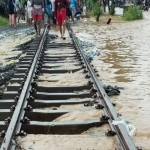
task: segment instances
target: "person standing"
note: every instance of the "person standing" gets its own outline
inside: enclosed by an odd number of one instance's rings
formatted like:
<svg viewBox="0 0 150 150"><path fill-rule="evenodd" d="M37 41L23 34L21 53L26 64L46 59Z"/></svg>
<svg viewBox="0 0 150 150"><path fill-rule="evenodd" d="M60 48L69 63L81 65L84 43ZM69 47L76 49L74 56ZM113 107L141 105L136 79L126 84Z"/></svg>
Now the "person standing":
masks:
<svg viewBox="0 0 150 150"><path fill-rule="evenodd" d="M42 0L32 0L32 11L34 23L34 27L36 32L36 37L40 37L41 26L41 22L44 11L44 1Z"/></svg>
<svg viewBox="0 0 150 150"><path fill-rule="evenodd" d="M64 37L65 33L65 29L66 17L66 9L68 6L68 1L66 0L55 0L55 16L57 21L57 25L58 24L61 36L61 38L65 40L67 38Z"/></svg>
<svg viewBox="0 0 150 150"><path fill-rule="evenodd" d="M15 25L15 7L13 1L14 0L9 0L8 3L9 19L9 22L11 27L14 27Z"/></svg>

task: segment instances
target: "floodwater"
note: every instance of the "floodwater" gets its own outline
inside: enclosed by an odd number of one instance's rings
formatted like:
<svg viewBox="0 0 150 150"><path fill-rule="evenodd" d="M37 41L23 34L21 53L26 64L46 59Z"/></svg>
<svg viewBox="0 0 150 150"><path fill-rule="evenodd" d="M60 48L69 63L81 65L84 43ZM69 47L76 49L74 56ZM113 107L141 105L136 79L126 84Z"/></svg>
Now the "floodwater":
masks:
<svg viewBox="0 0 150 150"><path fill-rule="evenodd" d="M150 150L150 108L149 110L150 102L150 63L149 59L150 55L150 41L149 43L150 35L150 11L148 12L144 12L144 19L137 21L118 23L113 23L113 19L110 25L103 24L97 25L85 24L79 24L79 26L74 26L73 28L75 32L77 31L83 35L82 39L90 41L94 43L100 51L101 55L95 58L93 62L94 66L99 72L100 77L99 77L103 84L112 86L116 85L124 88L119 96L110 97L111 101L116 102L116 109L118 113L122 114L121 118L131 122L135 126L137 130L136 135L132 137L134 141L136 146L141 147L145 150ZM103 146L103 150L114 149L114 141L106 139L106 140L102 137L92 137L86 134L83 139L83 135L68 136L50 135L44 136L46 135L29 135L21 140L20 141L22 146L28 149L30 145L36 149L51 149L83 149L98 149ZM7 39L12 44L11 47L21 44L19 39L14 45L11 35L7 38L1 39L1 51L5 49L11 49L3 43L3 41L8 42ZM121 14L122 9L117 9L117 13ZM75 142L78 145L74 145Z"/></svg>
<svg viewBox="0 0 150 150"><path fill-rule="evenodd" d="M137 128L136 135L132 137L136 145L143 148L143 150L150 150L150 108L149 110L150 103L150 59L150 41L149 43L150 35L150 27L149 29L150 21L150 11L148 12L144 12L144 19L136 21L128 22L116 23L112 23L109 25L94 25L83 23L85 24L74 28L74 31L82 32L82 36L85 33L90 35L88 41L94 42L97 47L100 51L101 55L96 57L93 62L94 66L99 72L100 77L99 77L103 84L108 85L123 87L124 88L119 96L110 97L111 101L116 102L116 108L117 112L121 113L121 118L129 121ZM117 11L120 13L120 10Z"/></svg>

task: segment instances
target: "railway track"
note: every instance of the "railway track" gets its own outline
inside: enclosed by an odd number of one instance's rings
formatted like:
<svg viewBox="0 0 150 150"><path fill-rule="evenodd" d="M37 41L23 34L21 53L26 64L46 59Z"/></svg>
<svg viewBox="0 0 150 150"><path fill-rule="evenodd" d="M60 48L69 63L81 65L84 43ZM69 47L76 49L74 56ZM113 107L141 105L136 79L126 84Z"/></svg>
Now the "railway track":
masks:
<svg viewBox="0 0 150 150"><path fill-rule="evenodd" d="M137 148L128 134L124 126L120 124L116 126L111 124L112 120L119 121L120 119L115 110L113 105L105 92L101 83L97 77L98 76L95 69L90 65L80 47L79 43L68 23L67 27L70 37L70 42L63 43L51 41L48 36L48 26L45 27L42 37L33 41L30 45L30 47L27 51L26 56L19 65L13 77L7 87L7 90L3 93L3 97L0 101L0 122L1 150L8 150L19 149L16 142L16 137L25 136L31 134L38 134L71 135L80 134L93 127L100 127L105 124L109 124L110 129L106 131L104 136L113 136L116 141L116 149L127 150L137 150ZM88 112L97 110L96 111L103 116L95 117L88 116L89 118L85 120L84 119L78 120L74 119L72 120L67 119L67 114L76 112L76 105L80 105L79 113L78 115L88 114ZM61 105L68 106L68 109L59 109ZM60 119L61 116L66 116L65 120ZM66 77L67 81L63 81Z"/></svg>

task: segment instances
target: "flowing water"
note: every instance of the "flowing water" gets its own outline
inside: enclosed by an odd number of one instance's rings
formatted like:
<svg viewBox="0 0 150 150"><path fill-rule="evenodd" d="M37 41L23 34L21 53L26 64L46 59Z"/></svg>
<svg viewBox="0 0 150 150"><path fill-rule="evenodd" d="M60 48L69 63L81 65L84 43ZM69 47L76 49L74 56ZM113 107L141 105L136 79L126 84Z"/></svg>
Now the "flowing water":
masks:
<svg viewBox="0 0 150 150"><path fill-rule="evenodd" d="M111 100L116 103L116 111L122 114L121 118L129 121L133 123L137 130L135 136L133 136L134 141L137 146L141 146L145 150L150 150L150 118L150 108L149 110L150 102L150 59L150 41L149 43L150 35L150 27L149 29L150 21L150 11L148 12L144 12L144 19L136 21L119 23L112 23L109 25L97 25L85 24L74 28L74 31L76 31L84 33L89 34L89 41L94 42L94 43L100 51L101 55L96 57L93 62L95 68L99 71L100 79L104 85L116 85L124 88L119 96L110 97ZM90 38L92 34L93 38Z"/></svg>

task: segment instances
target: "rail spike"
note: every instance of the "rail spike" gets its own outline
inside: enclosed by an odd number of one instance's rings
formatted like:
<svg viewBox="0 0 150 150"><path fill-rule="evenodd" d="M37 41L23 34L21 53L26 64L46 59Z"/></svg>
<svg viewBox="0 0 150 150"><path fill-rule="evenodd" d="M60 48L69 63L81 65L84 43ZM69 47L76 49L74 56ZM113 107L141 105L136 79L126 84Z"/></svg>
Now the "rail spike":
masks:
<svg viewBox="0 0 150 150"><path fill-rule="evenodd" d="M17 96L13 99L16 101L20 100L19 99L19 96Z"/></svg>
<svg viewBox="0 0 150 150"><path fill-rule="evenodd" d="M112 136L116 135L116 132L109 129L107 129L109 130L104 133L108 136Z"/></svg>
<svg viewBox="0 0 150 150"><path fill-rule="evenodd" d="M34 80L31 84L33 88L34 87L37 86L37 82L35 81Z"/></svg>
<svg viewBox="0 0 150 150"><path fill-rule="evenodd" d="M27 136L27 134L28 133L24 132L24 130L19 131L21 132L14 134L17 136Z"/></svg>
<svg viewBox="0 0 150 150"><path fill-rule="evenodd" d="M5 132L6 134L5 130L2 130L0 133L0 137L5 137Z"/></svg>
<svg viewBox="0 0 150 150"><path fill-rule="evenodd" d="M34 101L34 97L33 96L29 96L29 98L27 98L27 101Z"/></svg>
<svg viewBox="0 0 150 150"><path fill-rule="evenodd" d="M11 118L9 117L4 120L5 124L9 124L11 120Z"/></svg>
<svg viewBox="0 0 150 150"><path fill-rule="evenodd" d="M21 123L26 124L30 123L30 119L28 117L24 117L24 119L20 120Z"/></svg>
<svg viewBox="0 0 150 150"><path fill-rule="evenodd" d="M99 119L105 121L106 121L110 119L111 118L105 115L101 115L103 116Z"/></svg>
<svg viewBox="0 0 150 150"><path fill-rule="evenodd" d="M29 105L28 104L26 108L23 109L26 111L32 111L34 109Z"/></svg>
<svg viewBox="0 0 150 150"><path fill-rule="evenodd" d="M15 105L12 105L10 108L11 111L14 111L15 109Z"/></svg>
<svg viewBox="0 0 150 150"><path fill-rule="evenodd" d="M103 105L99 104L98 104L94 107L97 109L103 109L105 107Z"/></svg>

